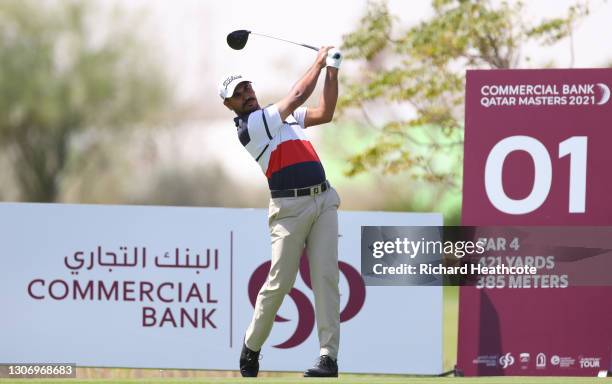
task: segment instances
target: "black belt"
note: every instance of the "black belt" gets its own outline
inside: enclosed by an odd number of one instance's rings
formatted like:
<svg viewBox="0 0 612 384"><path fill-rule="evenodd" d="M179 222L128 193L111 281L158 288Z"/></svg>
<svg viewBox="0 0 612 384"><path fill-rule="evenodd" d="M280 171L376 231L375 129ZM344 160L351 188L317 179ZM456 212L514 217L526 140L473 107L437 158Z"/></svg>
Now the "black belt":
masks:
<svg viewBox="0 0 612 384"><path fill-rule="evenodd" d="M327 180L320 184L308 187L295 189L277 190L271 191L271 198L288 197L292 197L307 196L316 195L325 191L331 187Z"/></svg>

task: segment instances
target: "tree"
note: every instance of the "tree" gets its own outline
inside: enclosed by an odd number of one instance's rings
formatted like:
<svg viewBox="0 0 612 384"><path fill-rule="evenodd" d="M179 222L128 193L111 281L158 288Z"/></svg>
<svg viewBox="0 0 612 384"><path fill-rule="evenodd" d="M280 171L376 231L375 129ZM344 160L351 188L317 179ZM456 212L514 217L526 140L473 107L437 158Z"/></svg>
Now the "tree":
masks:
<svg viewBox="0 0 612 384"><path fill-rule="evenodd" d="M461 180L463 132L464 79L465 69L488 68L500 69L516 67L520 63L522 47L532 41L545 45L551 45L571 35L574 24L589 13L586 4L577 4L569 8L565 17L545 20L533 25L527 22L522 2L509 3L505 1L499 3L486 0L432 0L433 17L404 31L399 31L397 20L391 15L385 2L370 2L356 30L344 36L342 48L347 58L364 62L363 70L358 78L349 80L339 104L340 110L357 109L362 113L363 121L381 130L374 144L350 158L349 176L371 169L379 169L385 172L409 171L413 177L440 185L460 187ZM391 118L379 128L369 115L367 106L378 104L388 105L393 103L406 106L415 111L412 118Z"/></svg>
<svg viewBox="0 0 612 384"><path fill-rule="evenodd" d="M0 4L0 119L0 150L10 154L22 201L51 202L57 200L62 178L70 161L76 161L74 141L94 132L100 132L129 129L149 117L168 100L167 84L160 67L148 52L147 47L132 31L137 30L134 25L123 22L120 14L116 12L103 20L91 1L73 1L45 2L34 0L3 0Z"/></svg>

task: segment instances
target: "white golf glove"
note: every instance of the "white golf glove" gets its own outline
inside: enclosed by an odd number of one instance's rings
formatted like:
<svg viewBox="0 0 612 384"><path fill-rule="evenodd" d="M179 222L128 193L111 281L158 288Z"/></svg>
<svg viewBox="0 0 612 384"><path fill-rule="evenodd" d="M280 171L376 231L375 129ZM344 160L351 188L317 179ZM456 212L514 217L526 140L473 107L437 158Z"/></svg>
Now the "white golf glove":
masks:
<svg viewBox="0 0 612 384"><path fill-rule="evenodd" d="M328 54L326 60L326 66L330 66L338 69L340 66L343 57L341 51L336 48L333 48L328 51Z"/></svg>

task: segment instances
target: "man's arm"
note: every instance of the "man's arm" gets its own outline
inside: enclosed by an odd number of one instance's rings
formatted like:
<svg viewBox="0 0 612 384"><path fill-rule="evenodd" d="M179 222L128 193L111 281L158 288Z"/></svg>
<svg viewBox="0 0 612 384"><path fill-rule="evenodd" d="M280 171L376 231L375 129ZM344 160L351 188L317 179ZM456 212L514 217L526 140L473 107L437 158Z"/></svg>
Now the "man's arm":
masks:
<svg viewBox="0 0 612 384"><path fill-rule="evenodd" d="M338 97L338 69L330 66L327 67L323 93L319 100L319 105L315 108L307 108L306 115L304 121L304 127L312 126L327 123L331 121L333 117Z"/></svg>
<svg viewBox="0 0 612 384"><path fill-rule="evenodd" d="M284 121L293 111L304 103L312 93L316 85L321 69L325 67L327 54L331 47L322 47L319 51L315 63L311 66L303 77L294 85L289 94L277 103L276 104L282 121Z"/></svg>

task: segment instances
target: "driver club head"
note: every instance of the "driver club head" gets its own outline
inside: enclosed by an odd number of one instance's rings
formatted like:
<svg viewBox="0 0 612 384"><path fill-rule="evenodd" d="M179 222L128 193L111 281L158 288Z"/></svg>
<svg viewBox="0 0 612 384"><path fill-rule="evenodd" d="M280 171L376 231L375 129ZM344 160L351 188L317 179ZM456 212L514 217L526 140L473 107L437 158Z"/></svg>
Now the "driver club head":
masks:
<svg viewBox="0 0 612 384"><path fill-rule="evenodd" d="M248 40L249 35L252 31L244 30L237 30L232 32L227 35L227 43L232 49L236 50L240 50L244 48Z"/></svg>

